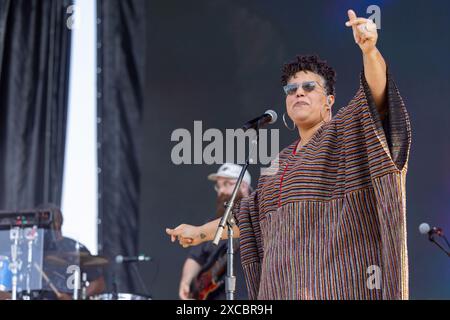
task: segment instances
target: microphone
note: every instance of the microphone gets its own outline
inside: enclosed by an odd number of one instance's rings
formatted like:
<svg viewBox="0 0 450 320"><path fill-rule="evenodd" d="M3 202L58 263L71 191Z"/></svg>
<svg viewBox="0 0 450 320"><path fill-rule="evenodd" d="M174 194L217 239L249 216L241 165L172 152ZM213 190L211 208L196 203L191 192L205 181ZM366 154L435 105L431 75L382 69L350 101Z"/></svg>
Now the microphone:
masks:
<svg viewBox="0 0 450 320"><path fill-rule="evenodd" d="M242 128L245 131L249 129L256 129L256 130L262 127L267 124L272 124L276 122L277 118L277 114L275 111L271 110L267 110L264 114L260 116L245 123Z"/></svg>
<svg viewBox="0 0 450 320"><path fill-rule="evenodd" d="M125 256L119 255L115 257L115 262L118 264L124 263L135 262L150 261L153 259L150 257L145 255L131 256Z"/></svg>
<svg viewBox="0 0 450 320"><path fill-rule="evenodd" d="M422 223L421 225L420 223L419 229L420 233L426 235L424 234L428 234L430 237L436 234L441 237L444 235L444 234L441 228L435 227L431 228L428 223Z"/></svg>
<svg viewBox="0 0 450 320"><path fill-rule="evenodd" d="M425 235L428 234L428 239L436 245L444 252L450 257L450 252L446 250L443 246L436 241L433 236L435 235L435 234L444 239L446 244L450 249L450 244L444 234L441 228L435 227L431 228L428 223L424 223L420 224L419 229L420 233Z"/></svg>

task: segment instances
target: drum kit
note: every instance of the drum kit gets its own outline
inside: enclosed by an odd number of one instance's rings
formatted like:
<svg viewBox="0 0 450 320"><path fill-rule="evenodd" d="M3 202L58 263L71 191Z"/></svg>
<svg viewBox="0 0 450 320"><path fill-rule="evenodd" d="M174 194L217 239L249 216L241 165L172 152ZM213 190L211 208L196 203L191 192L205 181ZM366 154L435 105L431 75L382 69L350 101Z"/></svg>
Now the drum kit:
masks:
<svg viewBox="0 0 450 320"><path fill-rule="evenodd" d="M116 292L98 294L90 297L86 296L87 287L89 286L86 273L81 272L81 279L79 288L76 284L79 270L88 270L91 268L100 268L110 266L110 260L105 257L98 255L92 255L87 252L78 252L74 252L54 253L50 252L44 256L45 264L58 267L66 267L71 264L74 260L78 260L79 269L74 272L75 277L73 293L71 296L74 300L151 300L149 296L139 295L130 293ZM12 273L9 267L10 263L8 256L0 256L0 292L3 292L3 296L10 299L10 295L5 294L12 289ZM57 299L63 295L53 283L45 271L35 262L34 266ZM41 297L50 295L39 292L34 292L34 299L51 299ZM2 298L2 294L0 294L0 301Z"/></svg>
<svg viewBox="0 0 450 320"><path fill-rule="evenodd" d="M98 255L92 255L77 241L71 240L64 242L56 239L54 231L50 227L54 224L55 213L51 210L28 210L16 212L0 211L0 300L49 300L70 298L74 300L151 300L150 297L128 293L118 292L115 277L116 272L113 272L112 281L113 292L104 293L88 297L87 293L89 285L88 274L97 279L102 276L101 268L110 267L114 268L118 261L113 265L108 258ZM149 261L149 256L142 260L140 255L136 261L131 257L123 257L124 262Z"/></svg>

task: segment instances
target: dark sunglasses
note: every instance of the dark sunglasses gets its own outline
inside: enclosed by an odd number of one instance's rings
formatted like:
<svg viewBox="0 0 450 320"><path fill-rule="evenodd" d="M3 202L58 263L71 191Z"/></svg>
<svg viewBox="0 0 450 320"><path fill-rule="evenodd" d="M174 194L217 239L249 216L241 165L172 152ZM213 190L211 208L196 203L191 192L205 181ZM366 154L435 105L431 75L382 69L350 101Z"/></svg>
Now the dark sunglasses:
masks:
<svg viewBox="0 0 450 320"><path fill-rule="evenodd" d="M306 82L298 83L293 83L285 85L283 88L286 95L295 95L300 85L304 91L308 93L314 91L316 88L318 86L323 88L318 82L314 81L304 81Z"/></svg>

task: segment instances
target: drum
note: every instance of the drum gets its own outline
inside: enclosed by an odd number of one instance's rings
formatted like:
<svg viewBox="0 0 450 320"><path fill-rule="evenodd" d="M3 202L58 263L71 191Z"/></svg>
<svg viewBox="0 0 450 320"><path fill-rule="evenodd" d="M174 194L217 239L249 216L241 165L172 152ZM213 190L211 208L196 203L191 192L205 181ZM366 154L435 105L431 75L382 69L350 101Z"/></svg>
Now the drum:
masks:
<svg viewBox="0 0 450 320"><path fill-rule="evenodd" d="M10 269L9 268L9 257L0 255L0 291L8 291L12 290L12 273Z"/></svg>
<svg viewBox="0 0 450 320"><path fill-rule="evenodd" d="M104 293L106 294L102 294L91 297L91 300L151 300L151 298L140 295L133 294L127 293L117 293L117 299L114 299L112 293Z"/></svg>

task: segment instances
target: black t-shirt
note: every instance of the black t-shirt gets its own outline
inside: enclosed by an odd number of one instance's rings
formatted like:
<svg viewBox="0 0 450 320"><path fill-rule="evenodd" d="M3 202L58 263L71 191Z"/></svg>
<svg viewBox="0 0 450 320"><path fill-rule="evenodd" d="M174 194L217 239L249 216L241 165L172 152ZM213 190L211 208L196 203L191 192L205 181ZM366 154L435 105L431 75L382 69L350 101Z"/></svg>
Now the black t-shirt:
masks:
<svg viewBox="0 0 450 320"><path fill-rule="evenodd" d="M221 240L218 246L215 246L212 241L203 243L197 246L191 248L188 257L194 260L203 267L213 265L221 256L226 255L227 247L227 240ZM244 273L241 262L238 239L234 239L234 271L236 279L236 283L235 300L248 300L247 288L245 282ZM225 286L224 282L219 288L208 296L207 300L226 300ZM225 281L226 271L220 279Z"/></svg>

